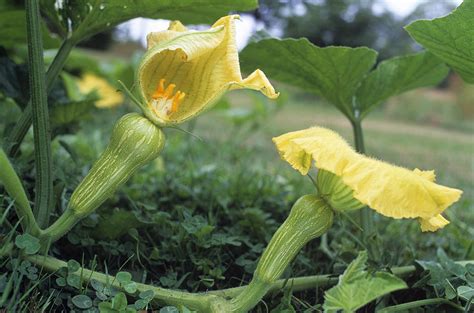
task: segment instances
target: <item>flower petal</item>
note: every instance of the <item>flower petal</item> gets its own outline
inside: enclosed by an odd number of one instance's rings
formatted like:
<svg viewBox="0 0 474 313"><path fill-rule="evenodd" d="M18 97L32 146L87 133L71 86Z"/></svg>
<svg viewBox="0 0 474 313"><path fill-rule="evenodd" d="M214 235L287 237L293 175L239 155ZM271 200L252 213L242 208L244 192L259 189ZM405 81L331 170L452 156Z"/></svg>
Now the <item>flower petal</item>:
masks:
<svg viewBox="0 0 474 313"><path fill-rule="evenodd" d="M257 71L244 80L241 75L236 42L234 20L239 18L238 14L220 18L208 31L188 31L180 24L174 23L166 32L153 33L148 36L149 49L143 58L137 70L137 81L143 101L148 104L153 101L153 96L160 81L164 79L167 85L174 84L175 88L185 95L178 108L167 114L154 112L165 116L158 116L158 122L165 125L179 123L193 117L209 107L225 92L231 89L247 88L259 90L269 97L274 98L278 96L262 71Z"/></svg>
<svg viewBox="0 0 474 313"><path fill-rule="evenodd" d="M416 174L421 176L427 179L432 182L435 182L436 178L435 172L433 170L429 171L424 171L420 170L417 168L415 168L413 172Z"/></svg>
<svg viewBox="0 0 474 313"><path fill-rule="evenodd" d="M425 172L418 170L413 171L364 156L355 152L338 134L328 129L315 127L304 130L285 134L274 139L281 156L304 175L309 168L307 161L309 155L314 161L317 168L326 170L341 177L344 183L354 190L354 197L361 202L369 206L381 214L395 218L415 218L419 217L428 219L441 213L450 205L458 200L461 195L462 191L433 183L435 172Z"/></svg>
<svg viewBox="0 0 474 313"><path fill-rule="evenodd" d="M78 82L78 86L79 90L83 93L87 93L91 92L95 90L98 94L100 96L100 100L96 101L95 105L99 108L111 108L120 105L124 102L124 98L122 93L120 92L106 80L94 74L90 73L85 73Z"/></svg>
<svg viewBox="0 0 474 313"><path fill-rule="evenodd" d="M445 226L450 222L440 214L435 216L428 219L419 218L421 229L424 232L430 231L432 232L444 227Z"/></svg>
<svg viewBox="0 0 474 313"><path fill-rule="evenodd" d="M258 69L253 72L246 78L239 82L234 82L230 88L230 90L241 89L249 89L256 90L261 92L270 99L274 99L278 98L279 94L280 93L276 93L274 88L266 76L261 70Z"/></svg>
<svg viewBox="0 0 474 313"><path fill-rule="evenodd" d="M187 32L189 30L179 21L171 21L168 30L156 32L152 32L147 35L147 50L151 49L157 45L164 42L175 38L183 34L183 32Z"/></svg>

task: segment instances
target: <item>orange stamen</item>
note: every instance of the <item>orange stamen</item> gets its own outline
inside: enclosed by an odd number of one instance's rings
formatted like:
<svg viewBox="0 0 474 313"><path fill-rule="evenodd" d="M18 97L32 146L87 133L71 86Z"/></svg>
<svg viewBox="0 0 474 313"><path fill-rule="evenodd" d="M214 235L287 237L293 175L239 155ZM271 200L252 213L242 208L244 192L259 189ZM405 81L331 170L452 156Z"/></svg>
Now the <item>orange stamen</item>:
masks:
<svg viewBox="0 0 474 313"><path fill-rule="evenodd" d="M182 102L185 97L185 93L179 90L173 95L176 85L171 83L165 89L165 79L160 79L155 91L153 93L151 97L153 100L152 102L148 103L149 107L157 114L164 114L169 115L178 111L180 103Z"/></svg>
<svg viewBox="0 0 474 313"><path fill-rule="evenodd" d="M163 97L167 98L171 98L170 97L172 94L174 90L174 89L176 86L175 84L172 84L168 85L168 86L164 92Z"/></svg>
<svg viewBox="0 0 474 313"><path fill-rule="evenodd" d="M164 87L165 79L160 79L160 80L155 91L152 95L153 100L154 99L158 99L156 98L162 97L164 91Z"/></svg>
<svg viewBox="0 0 474 313"><path fill-rule="evenodd" d="M173 113L177 112L180 104L183 100L186 94L184 92L178 91L173 98L173 100L170 112Z"/></svg>

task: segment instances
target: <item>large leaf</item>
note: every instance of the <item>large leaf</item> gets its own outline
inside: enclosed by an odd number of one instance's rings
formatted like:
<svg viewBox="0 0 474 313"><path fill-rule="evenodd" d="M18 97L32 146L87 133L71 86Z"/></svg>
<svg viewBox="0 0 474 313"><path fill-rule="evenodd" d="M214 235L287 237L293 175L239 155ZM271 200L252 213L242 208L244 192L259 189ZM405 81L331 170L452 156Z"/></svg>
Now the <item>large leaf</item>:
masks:
<svg viewBox="0 0 474 313"><path fill-rule="evenodd" d="M378 272L372 275L368 274L350 283L341 284L330 289L325 294L324 310L327 312L334 312L342 310L345 312L354 312L359 308L384 295L397 290L407 288L406 283L402 280L391 274Z"/></svg>
<svg viewBox="0 0 474 313"><path fill-rule="evenodd" d="M365 47L354 48L344 47L329 47L321 48L310 43L307 39L265 39L250 44L241 52L241 61L244 70L249 72L260 67L269 77L320 95L339 108L348 118L353 118L352 108L354 95L358 86L364 77L373 66L376 60L377 52Z"/></svg>
<svg viewBox="0 0 474 313"><path fill-rule="evenodd" d="M444 17L431 20L418 20L405 27L409 34L413 38L425 48L443 60L457 72L458 72L465 81L470 83L474 83L474 0L465 0L457 9L450 14Z"/></svg>
<svg viewBox="0 0 474 313"><path fill-rule="evenodd" d="M20 43L27 44L26 23L26 12L22 9L14 8L2 9L0 11L0 44L6 48L17 47ZM46 26L42 23L43 46L47 48L51 48L59 46L59 39L50 37Z"/></svg>
<svg viewBox="0 0 474 313"><path fill-rule="evenodd" d="M12 60L8 57L6 51L0 47L0 94L2 94L13 99L21 108L24 108L29 98L28 74L26 65L21 65L17 64Z"/></svg>
<svg viewBox="0 0 474 313"><path fill-rule="evenodd" d="M363 81L356 94L356 101L363 117L367 114L370 109L384 101L390 97L415 88L435 85L445 78L449 70L440 59L428 52L423 52L415 54L393 58L380 63L377 68L368 75Z"/></svg>
<svg viewBox="0 0 474 313"><path fill-rule="evenodd" d="M56 30L64 37L71 33L73 38L78 41L128 20L139 17L179 20L185 23L197 24L202 23L210 23L234 10L243 11L255 9L257 5L257 0L176 0L172 1L146 0L41 0L41 8Z"/></svg>
<svg viewBox="0 0 474 313"><path fill-rule="evenodd" d="M358 309L376 299L388 293L401 289L407 288L406 283L394 275L384 272L369 273L365 271L367 259L367 254L365 251L359 253L358 257L353 261L349 265L345 272L340 276L338 285L328 290L324 295L325 301L323 307L326 312L336 312L341 310L344 312L354 312Z"/></svg>

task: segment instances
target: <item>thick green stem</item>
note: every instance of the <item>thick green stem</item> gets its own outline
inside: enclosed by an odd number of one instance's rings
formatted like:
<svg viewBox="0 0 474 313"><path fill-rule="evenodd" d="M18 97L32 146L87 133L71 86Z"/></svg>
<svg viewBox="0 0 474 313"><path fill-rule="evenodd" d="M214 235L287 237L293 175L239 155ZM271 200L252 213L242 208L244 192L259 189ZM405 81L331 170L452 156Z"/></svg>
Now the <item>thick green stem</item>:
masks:
<svg viewBox="0 0 474 313"><path fill-rule="evenodd" d="M30 100L19 119L12 129L10 134L6 140L4 147L7 155L12 156L16 155L22 142L28 131L32 123L32 105ZM55 81L63 67L71 51L75 44L71 39L66 39L62 44L53 61L50 65L46 73L46 87L48 94L51 90Z"/></svg>
<svg viewBox="0 0 474 313"><path fill-rule="evenodd" d="M360 120L356 120L351 122L353 130L354 136L354 140L357 153L358 152L362 154L366 153L365 152L365 148L364 141L363 132Z"/></svg>
<svg viewBox="0 0 474 313"><path fill-rule="evenodd" d="M71 230L74 225L81 220L81 217L77 216L74 211L70 208L68 208L53 224L42 232L42 236L41 240L43 245L53 243L59 239L70 230Z"/></svg>
<svg viewBox="0 0 474 313"><path fill-rule="evenodd" d="M460 306L446 299L442 298L433 298L431 299L426 299L414 301L397 305L384 308L378 311L380 313L404 312L408 312L412 309L415 309L423 306L432 305L436 305L445 304L450 306L457 311L462 312L466 311Z"/></svg>
<svg viewBox="0 0 474 313"><path fill-rule="evenodd" d="M363 242L367 242L367 238L373 231L373 227L372 212L367 208L363 208L359 211L360 213L360 219L361 225L365 233L362 235ZM364 154L365 150L364 139L362 127L360 119L350 121L353 129L355 146L358 153Z"/></svg>
<svg viewBox="0 0 474 313"><path fill-rule="evenodd" d="M280 291L286 286L292 286L292 290L296 292L309 289L327 287L335 285L338 281L338 277L331 275L313 275L311 276L306 276L294 278L284 279L280 279L272 283L268 289L267 294L271 293L275 293ZM244 291L248 286L240 286L242 287L237 287L220 290L210 291L207 293L227 298L232 298L236 297ZM413 265L413 271L416 269Z"/></svg>
<svg viewBox="0 0 474 313"><path fill-rule="evenodd" d="M154 299L158 302L170 305L184 305L189 308L203 312L208 312L212 301L218 298L218 296L207 294L195 294L187 292L171 290L144 284L137 283L137 289L138 293L149 290L154 291ZM123 286L121 286L118 280L114 276L108 275L83 268L79 268L75 273L81 276L81 281L84 283L89 283L92 279L100 282L106 286L111 286L123 290ZM50 257L44 256L28 256L26 259L50 272L55 272L63 267L67 267L67 263L63 261Z"/></svg>
<svg viewBox="0 0 474 313"><path fill-rule="evenodd" d="M39 226L44 228L48 223L53 201L52 166L51 147L50 143L51 139L49 120L43 56L43 50L41 28L40 24L41 20L38 0L30 0L26 2L27 20L28 50L29 80L29 86L31 98L33 123L35 154L36 186L35 203L34 210Z"/></svg>
<svg viewBox="0 0 474 313"><path fill-rule="evenodd" d="M21 182L3 149L0 148L0 166L1 170L0 175L0 181L4 186L6 191L15 201L14 205L23 230L24 232L28 232L34 236L39 236L40 230L37 224L31 208L29 202L28 198Z"/></svg>
<svg viewBox="0 0 474 313"><path fill-rule="evenodd" d="M296 202L291 211L289 216L276 232L264 252L259 262L253 278L249 286L242 291L239 295L230 301L229 312L247 312L255 306L271 288L272 284L276 282L281 276L289 264L307 242L325 233L332 224L333 218L333 213L331 208L327 205L325 201L318 197L313 195L308 195L302 197Z"/></svg>

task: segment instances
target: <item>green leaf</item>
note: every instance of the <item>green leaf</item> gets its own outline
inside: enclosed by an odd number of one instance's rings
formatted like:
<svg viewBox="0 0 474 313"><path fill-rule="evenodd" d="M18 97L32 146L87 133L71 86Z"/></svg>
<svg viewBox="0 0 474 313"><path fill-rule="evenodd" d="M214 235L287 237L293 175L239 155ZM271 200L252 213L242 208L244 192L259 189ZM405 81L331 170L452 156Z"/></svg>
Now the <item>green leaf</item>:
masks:
<svg viewBox="0 0 474 313"><path fill-rule="evenodd" d="M66 279L63 277L58 277L56 280L57 285L61 287L65 287L66 285Z"/></svg>
<svg viewBox="0 0 474 313"><path fill-rule="evenodd" d="M423 52L421 53L413 54L399 57L395 57L380 63L375 70L370 73L363 81L356 94L356 102L363 118L373 107L378 105L392 96L417 88L436 85L446 77L449 71L448 67L438 58L431 53Z"/></svg>
<svg viewBox="0 0 474 313"><path fill-rule="evenodd" d="M132 277L132 275L128 272L118 272L116 276L116 280L117 279L119 283L124 284L126 284L131 281Z"/></svg>
<svg viewBox="0 0 474 313"><path fill-rule="evenodd" d="M80 289L81 287L81 278L80 276L75 274L69 273L67 276L66 280L68 285L77 289Z"/></svg>
<svg viewBox="0 0 474 313"><path fill-rule="evenodd" d="M29 234L24 234L22 235L18 235L15 239L15 245L19 248L24 250L26 254L32 255L38 252L40 248L40 244L39 239Z"/></svg>
<svg viewBox="0 0 474 313"><path fill-rule="evenodd" d="M367 251L359 252L358 257L351 262L343 274L340 276L338 285L328 290L324 295L325 301L323 307L326 312L335 312L341 310L345 312L353 312L374 300L386 294L400 289L407 288L406 282L391 274L384 272L377 272L372 274L365 271L367 259Z"/></svg>
<svg viewBox="0 0 474 313"><path fill-rule="evenodd" d="M284 293L280 301L280 304L271 311L270 313L295 313L297 312L292 305L292 300L293 296L292 289L290 288L285 288Z"/></svg>
<svg viewBox="0 0 474 313"><path fill-rule="evenodd" d="M154 291L152 290L146 290L142 292L140 292L139 297L140 299L144 299L150 301L152 298L153 300L154 295Z"/></svg>
<svg viewBox="0 0 474 313"><path fill-rule="evenodd" d="M112 300L112 308L116 310L122 310L126 309L127 305L127 299L125 294L121 292L119 293L117 293Z"/></svg>
<svg viewBox="0 0 474 313"><path fill-rule="evenodd" d="M364 271L366 267L366 263L368 259L368 256L366 251L360 251L356 259L352 261L341 276L340 279L340 283L349 283L360 278L360 277L364 276L365 272Z"/></svg>
<svg viewBox="0 0 474 313"><path fill-rule="evenodd" d="M464 279L466 274L467 274L467 268L457 263L450 259L442 248L438 248L437 251L437 256L439 260L442 267L449 273L450 273L459 278Z"/></svg>
<svg viewBox="0 0 474 313"><path fill-rule="evenodd" d="M131 19L139 17L180 20L184 23L198 24L203 23L212 23L220 17L226 15L231 11L247 11L255 9L257 5L257 0L184 0L168 1L146 0L137 1L133 0L110 0L106 1L90 0L41 0L41 8L57 32L64 37L71 33L74 40L78 41Z"/></svg>
<svg viewBox="0 0 474 313"><path fill-rule="evenodd" d="M179 309L173 306L167 306L162 308L161 308L159 312L160 313L179 313Z"/></svg>
<svg viewBox="0 0 474 313"><path fill-rule="evenodd" d="M80 268L80 264L75 260L72 259L67 262L67 268L69 273L73 273L79 270Z"/></svg>
<svg viewBox="0 0 474 313"><path fill-rule="evenodd" d="M138 299L140 300L135 301L134 305L135 309L139 310L144 309L148 305L149 301L142 299Z"/></svg>
<svg viewBox="0 0 474 313"><path fill-rule="evenodd" d="M468 286L459 286L457 289L457 293L459 297L467 301L472 300L470 299L474 298L474 289Z"/></svg>
<svg viewBox="0 0 474 313"><path fill-rule="evenodd" d="M85 117L94 109L94 102L97 98L94 97L93 99L88 99L81 101L73 101L65 103L56 104L51 110L50 117L51 124L55 127L66 125L66 126L70 124L81 120Z"/></svg>
<svg viewBox="0 0 474 313"><path fill-rule="evenodd" d="M133 282L129 282L125 284L124 283L124 287L123 285L125 291L130 294L134 294L137 290L137 285L136 283L132 281Z"/></svg>
<svg viewBox="0 0 474 313"><path fill-rule="evenodd" d="M474 18L474 0L464 0L462 4L454 11L450 14L444 17L431 20L418 20L405 27L409 34L414 39L425 48L440 58L456 71L467 83L474 83Z"/></svg>
<svg viewBox="0 0 474 313"><path fill-rule="evenodd" d="M116 312L118 311L113 308L111 303L107 302L102 302L98 304L99 309L99 312L102 313L118 313Z"/></svg>
<svg viewBox="0 0 474 313"><path fill-rule="evenodd" d="M113 239L117 238L126 233L130 229L140 227L147 225L146 223L140 220L134 212L116 209L111 212L102 214L98 224L94 229L94 236L97 238Z"/></svg>
<svg viewBox="0 0 474 313"><path fill-rule="evenodd" d="M20 8L0 9L0 44L6 48L17 47L20 43L27 44L26 23L26 11ZM59 39L50 37L50 36L45 25L41 21L41 33L43 40L44 47L49 48L59 47Z"/></svg>
<svg viewBox="0 0 474 313"><path fill-rule="evenodd" d="M324 309L328 312L335 312L342 309L345 312L353 312L374 300L384 295L397 290L408 288L405 282L397 277L388 273L377 272L374 275L368 274L349 283L343 283L332 288L325 293Z"/></svg>
<svg viewBox="0 0 474 313"><path fill-rule="evenodd" d="M28 74L27 69L27 65L23 64L19 65L12 61L7 55L6 51L2 48L0 48L0 93L2 93L6 96L12 98L23 110L26 105L29 99Z"/></svg>
<svg viewBox="0 0 474 313"><path fill-rule="evenodd" d="M91 298L86 295L77 295L72 298L72 303L77 307L80 309L86 309L91 308L93 303L92 302Z"/></svg>
<svg viewBox="0 0 474 313"><path fill-rule="evenodd" d="M306 39L265 39L248 45L242 52L240 56L243 69L249 72L259 68L263 70L270 78L278 80L324 97L350 118L354 119L353 108L353 97L361 81L373 66L376 60L377 52L365 47L352 48L346 47L329 47L321 48L314 45Z"/></svg>

